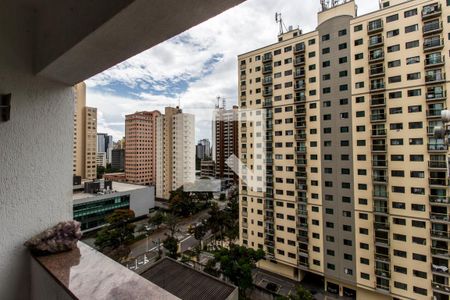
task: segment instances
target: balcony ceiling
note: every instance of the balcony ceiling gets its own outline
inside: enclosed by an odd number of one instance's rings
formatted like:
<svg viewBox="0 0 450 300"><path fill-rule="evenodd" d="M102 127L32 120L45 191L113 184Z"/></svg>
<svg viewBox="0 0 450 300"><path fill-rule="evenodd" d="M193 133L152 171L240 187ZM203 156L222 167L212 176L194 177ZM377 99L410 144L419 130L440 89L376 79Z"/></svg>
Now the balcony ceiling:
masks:
<svg viewBox="0 0 450 300"><path fill-rule="evenodd" d="M24 1L23 4L34 13L35 26L30 25L30 29L35 30L36 38L34 68L36 74L70 85L76 84L168 39L246 0L243 0L104 0L94 0L88 1L70 0Z"/></svg>

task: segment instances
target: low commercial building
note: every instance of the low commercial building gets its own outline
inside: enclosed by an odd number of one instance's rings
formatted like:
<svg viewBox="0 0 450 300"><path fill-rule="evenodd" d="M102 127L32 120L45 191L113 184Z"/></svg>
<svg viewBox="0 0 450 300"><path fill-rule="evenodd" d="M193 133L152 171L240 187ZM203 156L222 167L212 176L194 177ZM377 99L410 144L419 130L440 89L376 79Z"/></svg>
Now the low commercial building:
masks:
<svg viewBox="0 0 450 300"><path fill-rule="evenodd" d="M134 211L136 218L148 214L150 209L154 208L155 204L155 190L154 186L143 186L117 182L105 181L98 181L96 182L86 182L78 188L74 188L73 201L73 215L74 219L80 222L82 231L90 231L99 228L105 224L105 217L109 215L118 209L130 209Z"/></svg>

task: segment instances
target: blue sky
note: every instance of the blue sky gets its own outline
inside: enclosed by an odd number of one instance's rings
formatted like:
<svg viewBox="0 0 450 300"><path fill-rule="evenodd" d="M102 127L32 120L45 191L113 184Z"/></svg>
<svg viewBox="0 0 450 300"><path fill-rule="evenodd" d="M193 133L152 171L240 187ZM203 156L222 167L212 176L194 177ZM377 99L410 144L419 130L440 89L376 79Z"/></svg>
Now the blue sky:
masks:
<svg viewBox="0 0 450 300"><path fill-rule="evenodd" d="M124 120L126 114L144 110L158 110L163 111L165 106L176 106L180 101L183 111L196 115L196 139L211 138L211 117L217 96L226 97L228 109L237 103L237 55L276 42L278 31L278 27L274 19L275 12L281 12L286 25L300 26L303 32L314 30L317 24L317 13L320 8L320 0L247 0L247 1L171 39L137 55L87 80L87 105L98 108L98 132L108 132L116 140L124 136ZM359 15L377 9L379 1L369 0L356 0Z"/></svg>

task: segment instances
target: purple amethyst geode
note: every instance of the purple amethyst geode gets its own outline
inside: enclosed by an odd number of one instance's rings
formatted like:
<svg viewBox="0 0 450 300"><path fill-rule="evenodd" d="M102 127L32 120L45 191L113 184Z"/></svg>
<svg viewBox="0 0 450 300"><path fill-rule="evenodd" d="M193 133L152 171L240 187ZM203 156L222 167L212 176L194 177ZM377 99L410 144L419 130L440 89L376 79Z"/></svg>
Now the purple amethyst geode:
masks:
<svg viewBox="0 0 450 300"><path fill-rule="evenodd" d="M23 244L34 254L39 255L53 254L71 250L77 248L77 243L82 235L80 227L80 223L76 221L64 221L66 222L61 222L54 226L36 235L27 241Z"/></svg>

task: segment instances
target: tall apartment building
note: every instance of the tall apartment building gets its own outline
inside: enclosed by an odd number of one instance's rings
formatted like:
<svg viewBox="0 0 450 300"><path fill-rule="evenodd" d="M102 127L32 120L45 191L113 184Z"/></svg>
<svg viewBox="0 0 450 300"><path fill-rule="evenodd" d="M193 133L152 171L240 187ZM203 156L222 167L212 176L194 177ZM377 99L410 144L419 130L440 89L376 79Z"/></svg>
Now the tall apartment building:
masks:
<svg viewBox="0 0 450 300"><path fill-rule="evenodd" d="M111 152L114 146L113 142L113 138L112 136L107 134L108 133L98 133L97 136L97 152L104 152L106 153L106 157L107 163L111 163L112 158L112 154Z"/></svg>
<svg viewBox="0 0 450 300"><path fill-rule="evenodd" d="M193 183L195 180L195 157L196 153L195 140L195 115L183 113L180 108L165 107L165 114L159 117L157 123L156 143L157 147L156 154L157 169L156 188L156 197L166 199L170 198L170 192L182 186L186 183ZM128 151L128 139L127 141L127 153Z"/></svg>
<svg viewBox="0 0 450 300"><path fill-rule="evenodd" d="M125 123L125 138L126 142L125 161L125 172L126 180L131 183L145 185L156 185L156 124L157 120L160 115L160 111L153 111L151 112L137 112L126 116Z"/></svg>
<svg viewBox="0 0 450 300"><path fill-rule="evenodd" d="M212 157L211 148L211 144L209 140L207 139L201 139L196 146L196 157L199 159L205 159L210 158Z"/></svg>
<svg viewBox="0 0 450 300"><path fill-rule="evenodd" d="M111 152L111 158L112 156L111 163L111 168L114 169L119 170L123 170L125 165L125 149L113 149Z"/></svg>
<svg viewBox="0 0 450 300"><path fill-rule="evenodd" d="M450 1L423 0L407 1L383 0L378 11L357 17L354 0L331 7L324 6L318 17L318 28L308 34L295 29L279 36L277 43L239 56L239 90L241 114L262 111L266 118L264 123L246 121L241 124L239 133L240 157L251 170L264 169L267 189L254 189L240 181L240 242L248 247L265 249L267 257L259 266L298 281L312 274L323 278L328 291L355 296L360 299L450 299L449 269L450 214L447 165L448 147L446 142L433 136L434 127L442 125L439 113L448 107L447 91L449 83L445 75L449 71ZM268 155L261 163L253 153L262 146ZM253 141L261 134L265 140L261 146Z"/></svg>
<svg viewBox="0 0 450 300"><path fill-rule="evenodd" d="M228 110L221 108L216 109L213 121L214 156L216 164L215 170L216 178L232 180L233 182L237 182L238 178L237 174L229 167L227 166L226 162L230 156L234 155L239 157L238 150L238 107L233 105L233 109Z"/></svg>
<svg viewBox="0 0 450 300"><path fill-rule="evenodd" d="M85 83L81 83L74 86L75 97L74 110L74 129L73 152L73 174L76 176L80 176L85 179L96 179L96 146L97 124L97 108L86 107L86 87Z"/></svg>

